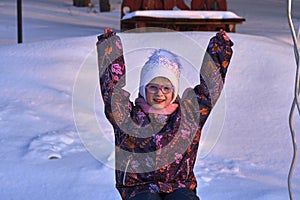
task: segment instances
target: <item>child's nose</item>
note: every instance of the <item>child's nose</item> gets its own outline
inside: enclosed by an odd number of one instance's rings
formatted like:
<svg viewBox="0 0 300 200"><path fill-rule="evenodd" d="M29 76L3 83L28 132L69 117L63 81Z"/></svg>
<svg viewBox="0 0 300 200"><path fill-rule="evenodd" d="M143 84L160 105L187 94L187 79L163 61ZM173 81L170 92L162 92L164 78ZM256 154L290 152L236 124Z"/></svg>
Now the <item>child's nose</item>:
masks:
<svg viewBox="0 0 300 200"><path fill-rule="evenodd" d="M161 89L158 89L157 93L155 94L158 95L164 95Z"/></svg>

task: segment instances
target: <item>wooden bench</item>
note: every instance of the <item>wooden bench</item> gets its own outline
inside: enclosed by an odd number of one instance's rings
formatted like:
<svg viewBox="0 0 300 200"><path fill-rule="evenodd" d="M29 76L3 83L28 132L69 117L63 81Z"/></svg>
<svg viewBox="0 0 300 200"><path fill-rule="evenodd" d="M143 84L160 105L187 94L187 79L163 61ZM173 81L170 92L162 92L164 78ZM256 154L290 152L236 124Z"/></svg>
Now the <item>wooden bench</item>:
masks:
<svg viewBox="0 0 300 200"><path fill-rule="evenodd" d="M121 6L121 19L126 13L133 12L139 10L173 10L176 8L182 10L212 10L227 11L227 1L225 0L190 0L190 2L188 2L184 0L123 0Z"/></svg>
<svg viewBox="0 0 300 200"><path fill-rule="evenodd" d="M149 29L146 27L152 27L169 29L177 31L216 31L220 29L224 29L228 32L235 32L235 28L236 24L241 24L246 20L232 12L228 11L216 11L208 10L210 11L196 10L137 10L139 11L130 12L124 15L121 20L121 31L127 31L135 28L137 32L143 32L155 29ZM154 30L160 30L159 28Z"/></svg>

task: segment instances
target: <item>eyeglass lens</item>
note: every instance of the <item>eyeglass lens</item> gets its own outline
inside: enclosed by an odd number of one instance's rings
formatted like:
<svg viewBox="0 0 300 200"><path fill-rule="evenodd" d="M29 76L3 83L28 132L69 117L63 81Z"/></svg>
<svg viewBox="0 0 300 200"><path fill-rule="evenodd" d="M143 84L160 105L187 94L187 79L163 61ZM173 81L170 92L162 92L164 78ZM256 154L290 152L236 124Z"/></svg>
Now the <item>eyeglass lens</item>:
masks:
<svg viewBox="0 0 300 200"><path fill-rule="evenodd" d="M170 93L173 89L174 88L167 85L162 85L150 84L146 86L147 91L151 93L157 93L160 89L162 92L162 93L166 94Z"/></svg>

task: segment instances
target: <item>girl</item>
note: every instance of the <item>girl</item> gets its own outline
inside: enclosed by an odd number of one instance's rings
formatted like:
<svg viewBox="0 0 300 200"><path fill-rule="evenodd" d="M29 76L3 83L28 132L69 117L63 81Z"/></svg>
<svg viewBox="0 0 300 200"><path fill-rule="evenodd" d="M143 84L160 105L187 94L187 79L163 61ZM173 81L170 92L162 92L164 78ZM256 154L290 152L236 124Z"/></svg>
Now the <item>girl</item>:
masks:
<svg viewBox="0 0 300 200"><path fill-rule="evenodd" d="M181 65L177 56L169 51L161 49L155 51L148 60L143 67L140 76L139 96L134 103L130 101L128 92L122 89L125 85L125 67L122 44L120 38L110 30L105 30L104 34L98 36L97 48L98 54L98 62L101 92L105 107L105 115L113 127L115 136L116 176L116 186L123 200L194 200L199 199L196 194L197 181L193 171L198 149L202 128L222 90L227 70L232 54L233 43L222 29L210 41L207 48L207 53L204 58L200 72L200 83L193 88L187 88L180 99L178 94Z"/></svg>

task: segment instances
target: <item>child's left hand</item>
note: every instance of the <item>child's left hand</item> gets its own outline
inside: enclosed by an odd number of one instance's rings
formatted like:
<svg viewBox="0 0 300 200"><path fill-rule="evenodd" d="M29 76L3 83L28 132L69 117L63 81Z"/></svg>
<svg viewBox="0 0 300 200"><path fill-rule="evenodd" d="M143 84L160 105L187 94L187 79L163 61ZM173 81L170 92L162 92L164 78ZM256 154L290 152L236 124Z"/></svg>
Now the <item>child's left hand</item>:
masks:
<svg viewBox="0 0 300 200"><path fill-rule="evenodd" d="M221 29L219 32L219 33L226 41L230 41L230 38L227 34L225 30Z"/></svg>

